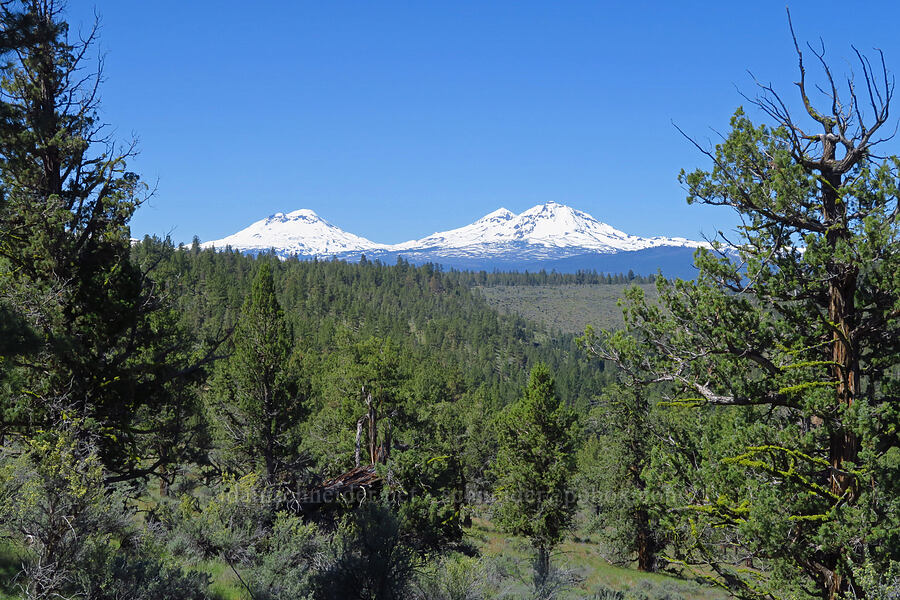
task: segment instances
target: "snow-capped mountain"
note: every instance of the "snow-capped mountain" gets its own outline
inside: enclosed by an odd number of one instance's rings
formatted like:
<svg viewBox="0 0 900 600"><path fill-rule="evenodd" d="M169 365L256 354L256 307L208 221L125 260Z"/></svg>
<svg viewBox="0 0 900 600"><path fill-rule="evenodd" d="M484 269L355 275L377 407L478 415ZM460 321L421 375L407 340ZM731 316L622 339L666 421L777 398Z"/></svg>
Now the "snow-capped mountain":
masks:
<svg viewBox="0 0 900 600"><path fill-rule="evenodd" d="M550 270L569 271L588 268L608 272L633 271L653 274L658 268L665 267L673 274L683 275L690 264L693 250L706 243L679 238L659 237L645 238L624 233L582 211L554 202L548 202L517 214L501 208L464 227L436 233L420 239L392 245L377 243L342 230L317 216L313 211L304 209L285 214L277 213L221 240L204 243L203 247L230 248L254 254L272 249L283 258L291 256L358 260L363 253L370 258L392 263L398 256L417 264L431 262L462 269Z"/></svg>
<svg viewBox="0 0 900 600"><path fill-rule="evenodd" d="M401 251L439 250L450 254L461 251L467 255L504 253L509 250L520 254L525 250L536 255L558 255L589 251L606 254L665 246L697 248L701 243L681 238L667 238L663 237L645 238L629 235L598 220L586 213L552 201L531 208L518 215L504 208L494 211L470 225L393 246L392 250Z"/></svg>
<svg viewBox="0 0 900 600"><path fill-rule="evenodd" d="M322 219L313 210L301 209L286 214L279 212L259 221L232 235L219 240L205 242L202 246L224 249L227 245L242 252L254 254L274 249L279 256L286 257L293 255L308 257L332 257L346 253L386 249L390 247L347 232Z"/></svg>

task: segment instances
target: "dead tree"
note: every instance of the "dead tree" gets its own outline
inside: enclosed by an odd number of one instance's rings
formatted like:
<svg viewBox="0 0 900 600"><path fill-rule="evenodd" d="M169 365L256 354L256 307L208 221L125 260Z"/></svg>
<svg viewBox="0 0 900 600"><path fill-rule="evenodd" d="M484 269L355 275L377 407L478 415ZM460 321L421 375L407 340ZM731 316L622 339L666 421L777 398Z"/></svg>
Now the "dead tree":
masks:
<svg viewBox="0 0 900 600"><path fill-rule="evenodd" d="M378 425L379 417L377 407L371 393L363 387L362 392L364 396L367 409L365 414L358 419L355 444L355 467L361 467L361 444L364 424L367 425L368 441L369 464L386 463L390 455L391 438L390 417L384 417L384 442L379 446L378 441Z"/></svg>

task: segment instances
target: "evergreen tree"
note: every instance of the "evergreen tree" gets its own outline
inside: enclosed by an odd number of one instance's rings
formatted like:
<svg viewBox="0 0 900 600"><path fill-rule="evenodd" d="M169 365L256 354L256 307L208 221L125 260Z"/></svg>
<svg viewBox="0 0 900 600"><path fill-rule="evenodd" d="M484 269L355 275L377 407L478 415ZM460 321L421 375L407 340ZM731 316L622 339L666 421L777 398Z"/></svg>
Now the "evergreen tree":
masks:
<svg viewBox="0 0 900 600"><path fill-rule="evenodd" d="M730 135L709 154L713 170L681 174L692 203L732 207L742 218L733 254L701 250L695 258L700 271L697 281L660 284L660 309L635 292L626 311L651 381L670 382L670 402L692 407L698 434L687 444L673 436L671 448L690 459L671 459L672 517L686 562L713 566L719 583L741 597L816 597L834 599L850 593L865 594L861 574L870 569L886 573L900 558L900 479L897 468L900 451L897 365L900 359L900 228L898 224L898 157L878 158L875 151L894 90L882 60L876 70L859 54L862 84L841 94L820 52L815 55L824 70L825 110L816 109L807 94L807 75L800 46L800 102L813 129L794 119L785 102L767 85L755 104L774 120L773 127L754 125L741 109L733 116ZM612 354L620 343L612 339Z"/></svg>
<svg viewBox="0 0 900 600"><path fill-rule="evenodd" d="M642 388L614 385L606 389L598 405L591 412L588 419L589 436L578 453L579 487L595 510L594 528L620 558L622 563L629 564L636 558L638 570L653 571L657 569L657 554L663 545L652 499L653 490L648 488L645 469L649 467L654 431L650 400L642 393Z"/></svg>
<svg viewBox="0 0 900 600"><path fill-rule="evenodd" d="M215 411L221 418L222 429L234 451L236 462L243 470L260 466L269 485L273 484L299 463L299 440L298 433L308 391L298 353L292 352L293 340L282 309L276 297L271 266L263 262L254 279L250 293L243 305L234 334L234 351L216 383Z"/></svg>
<svg viewBox="0 0 900 600"><path fill-rule="evenodd" d="M150 275L131 261L129 219L144 197L145 187L125 166L134 148L118 149L97 116L100 73L87 70L86 64L96 37L97 27L72 42L60 3L50 0L25 0L0 4L0 49L17 46L0 68L2 91L0 98L0 306L15 307L16 318L32 340L27 352L18 353L7 376L15 381L6 400L15 415L6 430L27 434L76 415L82 424L103 434L98 440L99 454L108 472L108 481L156 474L185 444L193 397L189 386L201 369L188 366L191 352Z"/></svg>
<svg viewBox="0 0 900 600"><path fill-rule="evenodd" d="M576 506L571 481L575 466L575 416L557 396L552 375L545 365L539 364L532 370L528 385L519 400L507 408L500 418L497 428L498 449L494 467L497 478L494 512L499 524L508 532L528 537L537 553L535 565L535 583L538 588L544 587L550 572L550 553L561 540L571 523Z"/></svg>

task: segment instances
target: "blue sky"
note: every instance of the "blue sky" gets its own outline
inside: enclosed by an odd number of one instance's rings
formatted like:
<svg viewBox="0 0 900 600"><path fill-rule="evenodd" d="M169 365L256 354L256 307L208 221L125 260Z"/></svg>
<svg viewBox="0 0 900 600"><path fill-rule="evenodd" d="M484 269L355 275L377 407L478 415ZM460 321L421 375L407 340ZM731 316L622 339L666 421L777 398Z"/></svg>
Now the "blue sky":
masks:
<svg viewBox="0 0 900 600"><path fill-rule="evenodd" d="M697 236L734 225L728 210L687 206L676 176L680 170L706 166L703 156L677 132L672 122L700 140L715 140L742 99L738 92L755 93L748 69L795 100L796 63L782 1L726 2L283 2L70 0L69 18L75 28L87 26L95 9L102 17L100 49L105 55L103 116L123 139L137 136L141 153L130 165L158 190L132 221L132 235L171 233L174 241L221 238L271 213L309 207L339 227L379 242L394 243L466 224L501 206L517 212L550 200L571 205L631 234ZM823 40L835 70L847 71L854 43L861 49L883 48L889 67L900 70L900 45L896 31L900 10L897 2L790 2L800 40Z"/></svg>

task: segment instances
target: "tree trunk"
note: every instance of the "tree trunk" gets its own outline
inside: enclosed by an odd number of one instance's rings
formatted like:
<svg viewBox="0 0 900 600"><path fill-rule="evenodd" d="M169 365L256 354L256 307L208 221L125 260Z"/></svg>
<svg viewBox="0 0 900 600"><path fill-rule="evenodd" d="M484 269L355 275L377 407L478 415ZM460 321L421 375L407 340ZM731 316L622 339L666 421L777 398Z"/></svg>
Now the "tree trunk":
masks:
<svg viewBox="0 0 900 600"><path fill-rule="evenodd" d="M366 402L368 409L368 423L370 464L374 465L377 461L377 417L376 410L371 393L369 393L366 398Z"/></svg>
<svg viewBox="0 0 900 600"><path fill-rule="evenodd" d="M368 417L368 415L365 415L357 421L357 428L355 446L355 466L360 468L361 460L361 440L363 428L363 423Z"/></svg>
<svg viewBox="0 0 900 600"><path fill-rule="evenodd" d="M391 437L391 427L390 418L384 418L384 441L381 447L379 462L386 464L390 457L390 452L392 440Z"/></svg>
<svg viewBox="0 0 900 600"><path fill-rule="evenodd" d="M158 492L161 498L169 497L169 470L166 461L160 467L158 487ZM159 452L162 457L164 452Z"/></svg>
<svg viewBox="0 0 900 600"><path fill-rule="evenodd" d="M275 426L272 407L273 401L274 375L266 376L266 382L263 387L262 410L264 417L265 430L263 434L264 442L264 449L263 449L266 473L266 483L270 485L274 484L276 473L276 439Z"/></svg>
<svg viewBox="0 0 900 600"><path fill-rule="evenodd" d="M854 265L834 261L831 265L831 276L828 282L828 318L834 329L831 340L832 377L836 384L833 428L829 439L829 462L831 467L830 488L832 493L851 502L855 499L856 493L854 477L845 471L845 462L857 462L858 446L856 438L841 414L852 405L858 392L859 380L859 360L853 337L855 314L854 298L857 284L858 268ZM822 201L824 222L827 227L826 241L833 253L842 242L852 236L846 225L846 206L838 195L843 182L841 174L823 168ZM826 557L826 568L831 572L825 575L825 586L829 600L837 600L848 588L848 582L838 571L842 557L838 554ZM826 143L823 158L834 159L834 148Z"/></svg>
<svg viewBox="0 0 900 600"><path fill-rule="evenodd" d="M271 438L268 438L266 442L265 458L266 472L266 478L267 484L271 485L275 483L276 468L273 444Z"/></svg>
<svg viewBox="0 0 900 600"><path fill-rule="evenodd" d="M841 275L829 283L829 318L836 329L832 338L832 371L836 384L836 411L839 412L851 406L858 392L859 374L859 362L852 338L852 322L854 315L854 297L857 273L856 269L841 264ZM838 496L848 495L848 501L856 497L852 476L844 472L843 462L856 462L858 450L856 436L840 421L831 436L829 453L832 470L831 491Z"/></svg>
<svg viewBox="0 0 900 600"><path fill-rule="evenodd" d="M656 566L656 549L650 522L650 517L643 500L635 507L632 517L636 530L636 536L634 542L638 560L638 569L645 572L655 571ZM644 441L638 420L633 423L631 445L634 458L629 470L633 485L642 497L646 486L642 476L643 467L647 462ZM647 414L650 410L645 406L640 406L640 414ZM639 390L637 398L645 397L643 390Z"/></svg>
<svg viewBox="0 0 900 600"><path fill-rule="evenodd" d="M544 546L537 547L537 556L534 565L534 583L536 590L542 590L548 582L550 571L550 554L549 549Z"/></svg>
<svg viewBox="0 0 900 600"><path fill-rule="evenodd" d="M638 570L646 572L651 572L656 570L656 550L650 526L648 512L643 508L639 508L635 514L635 518L637 526L636 545L638 561Z"/></svg>

